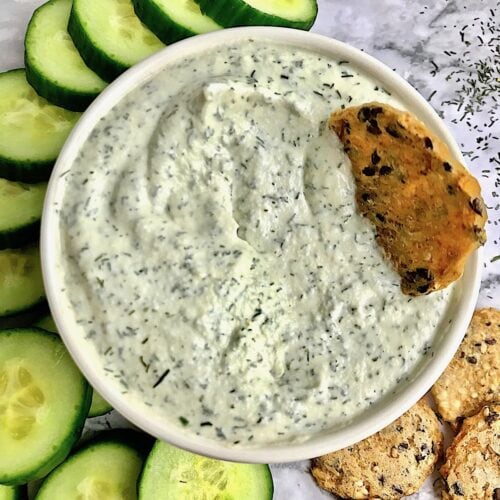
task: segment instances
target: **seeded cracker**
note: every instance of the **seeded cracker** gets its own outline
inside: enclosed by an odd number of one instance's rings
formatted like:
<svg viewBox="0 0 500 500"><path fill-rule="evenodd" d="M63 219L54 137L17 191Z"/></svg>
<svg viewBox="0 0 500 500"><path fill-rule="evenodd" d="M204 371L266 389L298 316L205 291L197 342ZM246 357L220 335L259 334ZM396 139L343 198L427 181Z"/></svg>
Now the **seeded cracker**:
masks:
<svg viewBox="0 0 500 500"><path fill-rule="evenodd" d="M457 424L464 418L477 413L485 403L500 401L499 385L500 379L500 310L491 308L476 310L465 337L460 347L451 363L433 387L432 392L439 412L446 421Z"/></svg>
<svg viewBox="0 0 500 500"><path fill-rule="evenodd" d="M365 499L377 498L396 499L417 492L434 469L442 448L443 440L437 417L425 401L423 399L400 418L380 432L355 445L313 460L311 472L320 487L344 498Z"/></svg>
<svg viewBox="0 0 500 500"><path fill-rule="evenodd" d="M444 288L461 276L468 255L485 242L486 212L477 180L458 162L454 160L446 145L413 116L384 104L371 103L358 107L352 107L335 113L330 117L329 126L340 138L351 161L357 188L356 196L359 209L376 227L378 240L402 278L401 286L404 293L410 295L420 295Z"/></svg>
<svg viewBox="0 0 500 500"><path fill-rule="evenodd" d="M454 499L495 500L500 492L500 404L486 406L476 415L465 420L459 433L446 453L446 463L441 467L441 472L446 482L446 487L442 495L444 499Z"/></svg>

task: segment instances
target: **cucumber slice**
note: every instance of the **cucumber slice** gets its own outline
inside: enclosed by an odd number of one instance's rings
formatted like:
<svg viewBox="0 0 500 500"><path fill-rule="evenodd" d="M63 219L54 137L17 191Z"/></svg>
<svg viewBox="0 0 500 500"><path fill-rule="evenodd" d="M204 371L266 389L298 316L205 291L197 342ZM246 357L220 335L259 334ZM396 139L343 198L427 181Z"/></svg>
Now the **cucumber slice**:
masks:
<svg viewBox="0 0 500 500"><path fill-rule="evenodd" d="M43 483L35 499L39 500L74 499L103 500L133 500L137 498L136 493L137 480L147 453L143 444L149 443L148 437L131 432L116 434L112 432L103 435L85 445L68 458L69 459L52 472Z"/></svg>
<svg viewBox="0 0 500 500"><path fill-rule="evenodd" d="M132 0L136 14L142 21L160 40L166 44L172 43L188 37L221 29L221 27L209 17L201 13L200 8L194 0Z"/></svg>
<svg viewBox="0 0 500 500"><path fill-rule="evenodd" d="M34 327L40 328L53 333L58 333L57 328L53 319L51 315L50 314L43 317L33 324Z"/></svg>
<svg viewBox="0 0 500 500"><path fill-rule="evenodd" d="M113 410L113 407L94 389L93 393L91 406L88 415L89 419L90 418L101 416L108 413Z"/></svg>
<svg viewBox="0 0 500 500"><path fill-rule="evenodd" d="M46 183L30 185L12 182L5 179L0 179L0 249L20 247L39 239L39 234L40 222L45 194L47 186Z"/></svg>
<svg viewBox="0 0 500 500"><path fill-rule="evenodd" d="M166 46L156 36L143 25L135 14L131 0L74 0L68 26L68 31L86 64L104 80L111 81L135 64Z"/></svg>
<svg viewBox="0 0 500 500"><path fill-rule="evenodd" d="M50 104L46 99L39 96L28 83L23 69L0 73L0 176L14 181L35 182L43 181L48 179L54 163L69 133L81 115Z"/></svg>
<svg viewBox="0 0 500 500"><path fill-rule="evenodd" d="M23 328L33 326L33 323L38 320L48 312L48 303L44 300L35 306L18 314L0 317L0 330L4 329Z"/></svg>
<svg viewBox="0 0 500 500"><path fill-rule="evenodd" d="M26 494L25 487L18 487L4 486L0 485L0 500L22 500L26 498Z"/></svg>
<svg viewBox="0 0 500 500"><path fill-rule="evenodd" d="M188 500L202 498L208 500L225 499L252 500L271 500L273 496L273 481L268 465L259 465L241 464L221 461L197 455L174 447L164 442L157 441L146 461L139 483L139 500Z"/></svg>
<svg viewBox="0 0 500 500"><path fill-rule="evenodd" d="M86 66L67 32L67 27L72 5L72 0L50 0L35 11L28 26L25 41L25 62L27 78L29 82L39 94L55 104L74 111L83 111L106 86L106 82Z"/></svg>
<svg viewBox="0 0 500 500"><path fill-rule="evenodd" d="M39 249L38 246L33 246L15 250L9 249L0 251L0 317L15 314L29 309L44 301L45 296L42 278Z"/></svg>
<svg viewBox="0 0 500 500"><path fill-rule="evenodd" d="M92 400L88 415L89 418L98 417L110 412L113 408L97 391L93 390L92 396ZM42 318L32 325L50 332L58 334L57 328L53 319L50 314Z"/></svg>
<svg viewBox="0 0 500 500"><path fill-rule="evenodd" d="M280 26L308 30L314 25L318 12L317 0L200 0L196 0L200 7L202 12L224 27L247 26L263 25Z"/></svg>
<svg viewBox="0 0 500 500"><path fill-rule="evenodd" d="M89 386L75 365L58 336L36 328L0 331L0 483L8 485L23 484L31 480L43 477L64 459L80 436L90 404L91 393Z"/></svg>

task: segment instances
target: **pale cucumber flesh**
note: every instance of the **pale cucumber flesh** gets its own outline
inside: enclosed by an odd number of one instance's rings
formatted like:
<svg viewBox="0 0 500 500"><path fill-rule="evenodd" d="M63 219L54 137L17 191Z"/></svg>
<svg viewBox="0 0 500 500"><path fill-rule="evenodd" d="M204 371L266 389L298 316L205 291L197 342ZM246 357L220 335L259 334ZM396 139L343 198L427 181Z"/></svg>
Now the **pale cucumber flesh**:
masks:
<svg viewBox="0 0 500 500"><path fill-rule="evenodd" d="M0 74L0 157L15 162L54 162L58 155L68 135L80 117L80 113L72 112L53 105L43 98L39 96L27 82L24 70L17 70Z"/></svg>
<svg viewBox="0 0 500 500"><path fill-rule="evenodd" d="M45 475L55 466L63 460L80 434L90 402L89 387L70 357L60 339L54 335L35 328L25 329L5 330L0 332L0 450L0 483L9 484L22 484Z"/></svg>
<svg viewBox="0 0 500 500"><path fill-rule="evenodd" d="M310 29L314 23L318 12L317 0L196 0L204 14L213 18L216 22L225 27L248 26L262 25L279 26L305 30Z"/></svg>
<svg viewBox="0 0 500 500"><path fill-rule="evenodd" d="M51 0L36 11L29 25L25 41L26 53L26 62L43 78L64 89L77 92L99 94L108 84L86 66L67 31L67 27L72 5L72 0Z"/></svg>
<svg viewBox="0 0 500 500"><path fill-rule="evenodd" d="M187 28L195 33L205 33L221 29L221 27L214 21L210 18L202 14L200 8L194 0L178 0L174 1L170 0L151 0L155 3L171 18L171 20L186 28Z"/></svg>
<svg viewBox="0 0 500 500"><path fill-rule="evenodd" d="M273 495L273 481L268 465L255 465L226 462L208 458L185 451L163 442L157 441L146 461L139 485L139 500L211 500L220 499L257 500L271 500Z"/></svg>
<svg viewBox="0 0 500 500"><path fill-rule="evenodd" d="M58 468L45 480L35 500L75 499L96 500L136 500L136 485L143 463L142 454L128 444L115 441L103 441L88 446L77 452Z"/></svg>
<svg viewBox="0 0 500 500"><path fill-rule="evenodd" d="M21 500L23 497L23 495L20 487L16 487L4 486L0 485L0 500Z"/></svg>
<svg viewBox="0 0 500 500"><path fill-rule="evenodd" d="M155 35L144 26L135 14L131 0L75 0L73 9L85 31L89 43L93 44L97 49L101 50L110 58L115 59L127 66L131 66L161 49L165 46Z"/></svg>
<svg viewBox="0 0 500 500"><path fill-rule="evenodd" d="M92 401L88 416L90 418L104 415L104 414L108 413L113 409L111 405L94 389L92 399Z"/></svg>
<svg viewBox="0 0 500 500"><path fill-rule="evenodd" d="M47 186L47 183L31 184L26 184L8 181L0 178L0 232L26 225L38 220L40 220Z"/></svg>
<svg viewBox="0 0 500 500"><path fill-rule="evenodd" d="M33 246L22 249L9 249L0 251L0 316L5 316L19 312L27 309L42 301L45 295L42 278L39 250L37 246Z"/></svg>
<svg viewBox="0 0 500 500"><path fill-rule="evenodd" d="M306 19L314 14L314 2L310 0L241 0L243 1L255 9L270 15L292 20L299 20Z"/></svg>
<svg viewBox="0 0 500 500"><path fill-rule="evenodd" d="M113 409L112 407L97 391L93 390L92 396L92 400L88 415L90 418L94 417L101 416L109 412ZM36 322L34 326L38 327L50 332L58 334L57 328L53 319L51 315L47 315Z"/></svg>

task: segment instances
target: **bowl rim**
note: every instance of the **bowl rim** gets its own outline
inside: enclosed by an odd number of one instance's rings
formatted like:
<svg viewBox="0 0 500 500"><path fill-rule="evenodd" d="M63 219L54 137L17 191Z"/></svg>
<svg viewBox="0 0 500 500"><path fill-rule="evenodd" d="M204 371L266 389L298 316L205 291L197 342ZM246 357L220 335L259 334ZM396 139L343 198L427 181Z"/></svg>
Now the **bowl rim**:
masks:
<svg viewBox="0 0 500 500"><path fill-rule="evenodd" d="M66 305L59 295L61 275L56 271L59 248L58 219L56 205L58 197L64 190L59 180L75 159L82 145L100 118L133 89L150 79L173 61L204 51L214 46L249 38L264 39L350 61L357 68L392 90L423 121L446 142L455 157L463 162L459 148L448 129L427 101L406 81L377 59L343 42L317 34L287 28L267 27L245 27L228 29L194 37L169 46L128 70L102 92L83 115L69 136L53 169L44 205L41 230L41 257L43 277L48 303L58 330L74 361L92 385L113 407L133 424L155 437L192 452L224 460L251 463L282 463L310 459L351 445L377 432L395 420L425 395L449 363L459 346L474 311L480 286L482 249L477 250L469 257L461 283L462 292L454 308L456 312L449 330L438 343L434 356L404 388L386 402L364 412L362 417L340 429L322 433L305 442L264 444L249 448L229 447L223 443L183 432L180 426L165 420L161 421L134 404L133 398L122 397L114 383L101 376L98 369L80 347L82 340L72 334L73 326L64 312Z"/></svg>

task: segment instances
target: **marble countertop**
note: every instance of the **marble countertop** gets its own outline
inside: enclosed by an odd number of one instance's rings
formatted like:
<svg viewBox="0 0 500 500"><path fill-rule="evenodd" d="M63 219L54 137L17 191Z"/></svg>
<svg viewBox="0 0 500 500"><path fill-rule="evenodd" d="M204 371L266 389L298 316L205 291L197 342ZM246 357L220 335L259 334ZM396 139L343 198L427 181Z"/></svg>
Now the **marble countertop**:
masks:
<svg viewBox="0 0 500 500"><path fill-rule="evenodd" d="M498 25L500 2L496 0L380 0L319 0L320 12L313 31L344 41L378 58L410 82L432 105L448 125L460 146L469 167L480 181L489 214L487 227L488 241L485 247L482 285L478 305L500 307L500 125L499 117L500 76L500 29ZM22 66L22 43L27 23L34 9L44 2L39 0L0 0L0 71ZM275 484L275 500L316 500L333 497L317 488L307 472L308 462L273 466ZM88 431L124 424L118 414L94 420ZM437 497L430 479L420 493L410 498L425 500Z"/></svg>

